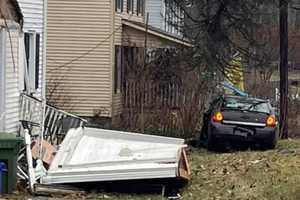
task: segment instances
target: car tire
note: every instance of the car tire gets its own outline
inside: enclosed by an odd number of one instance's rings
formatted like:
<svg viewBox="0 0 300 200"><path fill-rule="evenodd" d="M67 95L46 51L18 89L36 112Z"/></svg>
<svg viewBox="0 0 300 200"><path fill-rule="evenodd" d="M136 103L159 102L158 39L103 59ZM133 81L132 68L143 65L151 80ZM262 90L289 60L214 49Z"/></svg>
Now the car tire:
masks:
<svg viewBox="0 0 300 200"><path fill-rule="evenodd" d="M278 136L278 132L276 132L274 136L271 137L269 141L271 142L266 142L262 144L262 147L265 149L275 149L277 145L279 134Z"/></svg>
<svg viewBox="0 0 300 200"><path fill-rule="evenodd" d="M211 131L211 128L208 128L207 131L207 149L210 151L214 151L216 146L215 147L216 143L215 145L215 139Z"/></svg>

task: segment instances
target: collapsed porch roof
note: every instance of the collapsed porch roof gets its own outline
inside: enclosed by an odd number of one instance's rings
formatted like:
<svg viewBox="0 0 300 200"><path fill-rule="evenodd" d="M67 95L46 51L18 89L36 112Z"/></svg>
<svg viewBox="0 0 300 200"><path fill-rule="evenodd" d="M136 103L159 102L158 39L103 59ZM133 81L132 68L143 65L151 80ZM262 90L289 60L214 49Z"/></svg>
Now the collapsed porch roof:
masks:
<svg viewBox="0 0 300 200"><path fill-rule="evenodd" d="M178 45L182 45L187 47L191 47L192 46L189 41L184 38L179 37L176 35L168 33L158 28L148 25L148 33L151 35L155 36L173 43L175 43ZM146 32L146 24L132 21L124 19L122 21L122 24L129 27L139 31Z"/></svg>

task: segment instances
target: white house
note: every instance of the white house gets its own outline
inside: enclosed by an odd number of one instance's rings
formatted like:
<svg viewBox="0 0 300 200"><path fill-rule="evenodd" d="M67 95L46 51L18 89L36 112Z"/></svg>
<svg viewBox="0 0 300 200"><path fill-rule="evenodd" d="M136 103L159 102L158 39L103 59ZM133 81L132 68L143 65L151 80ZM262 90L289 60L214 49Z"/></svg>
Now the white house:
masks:
<svg viewBox="0 0 300 200"><path fill-rule="evenodd" d="M42 40L43 24L43 0L2 0L0 3L0 82L0 132L17 133L20 126L20 96L23 93L37 97L41 97L42 78L43 54Z"/></svg>
<svg viewBox="0 0 300 200"><path fill-rule="evenodd" d="M7 132L16 132L17 128L19 108L19 87L18 83L20 82L19 57L19 39L22 34L22 25L23 17L19 6L16 1L9 1L5 0L0 2L0 132L6 131Z"/></svg>

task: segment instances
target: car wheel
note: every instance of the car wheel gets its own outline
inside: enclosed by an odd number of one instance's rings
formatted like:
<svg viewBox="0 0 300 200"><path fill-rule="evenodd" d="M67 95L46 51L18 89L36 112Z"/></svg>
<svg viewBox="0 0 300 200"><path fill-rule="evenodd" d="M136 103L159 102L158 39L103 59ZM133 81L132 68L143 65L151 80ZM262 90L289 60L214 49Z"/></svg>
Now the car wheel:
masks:
<svg viewBox="0 0 300 200"><path fill-rule="evenodd" d="M274 137L273 135L272 138L270 138L269 142L266 142L262 144L262 147L265 149L275 149L278 141L278 132L276 132Z"/></svg>

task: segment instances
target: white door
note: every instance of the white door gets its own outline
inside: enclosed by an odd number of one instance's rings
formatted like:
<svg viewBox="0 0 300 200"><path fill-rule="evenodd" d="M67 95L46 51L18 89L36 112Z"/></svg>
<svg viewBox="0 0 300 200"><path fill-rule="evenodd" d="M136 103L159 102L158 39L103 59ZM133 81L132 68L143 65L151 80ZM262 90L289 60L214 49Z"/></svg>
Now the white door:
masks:
<svg viewBox="0 0 300 200"><path fill-rule="evenodd" d="M6 46L5 39L5 31L2 27L2 29L0 29L0 132L3 132L5 129L5 50Z"/></svg>

